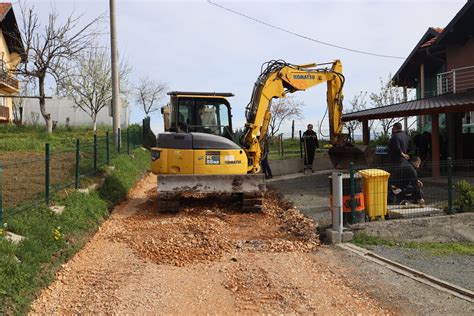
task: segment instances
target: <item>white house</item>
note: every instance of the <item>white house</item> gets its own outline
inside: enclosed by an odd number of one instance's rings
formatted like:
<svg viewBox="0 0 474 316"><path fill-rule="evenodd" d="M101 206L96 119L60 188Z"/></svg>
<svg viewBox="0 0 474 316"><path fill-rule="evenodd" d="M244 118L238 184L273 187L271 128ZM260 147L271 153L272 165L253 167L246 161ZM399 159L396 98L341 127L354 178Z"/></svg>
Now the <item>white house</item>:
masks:
<svg viewBox="0 0 474 316"><path fill-rule="evenodd" d="M53 123L59 126L92 126L92 120L89 114L84 111L80 108L70 99L58 97L55 96L51 99L46 99L46 110L51 116ZM23 108L23 124L45 124L44 120L40 113L39 100L37 99L24 99ZM110 108L111 107L107 106L100 110L97 116L97 126L112 126L112 120ZM127 128L129 124L129 108L127 103L122 103L121 120L121 128Z"/></svg>

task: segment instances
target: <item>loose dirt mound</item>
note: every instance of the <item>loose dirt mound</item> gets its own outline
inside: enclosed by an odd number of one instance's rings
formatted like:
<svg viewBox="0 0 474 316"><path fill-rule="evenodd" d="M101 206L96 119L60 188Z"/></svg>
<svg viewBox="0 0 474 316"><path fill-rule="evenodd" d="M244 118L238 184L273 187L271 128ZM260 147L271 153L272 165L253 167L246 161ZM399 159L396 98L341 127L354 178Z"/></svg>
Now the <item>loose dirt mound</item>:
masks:
<svg viewBox="0 0 474 316"><path fill-rule="evenodd" d="M274 192L266 193L264 204L264 211L257 214L253 213L243 214L239 209L238 203L230 197L217 195L209 197L189 196L182 199L183 208L178 214L168 215L158 214L156 205L157 197L155 192L148 192L149 199L139 207L140 211L124 220L123 230L112 235L112 240L125 242L135 251L138 256L156 263L182 266L192 263L220 260L224 253L229 253L234 250L248 252L280 252L299 251L308 252L316 249L319 244L319 239L316 232L316 224L302 215L299 211L287 202L283 201Z"/></svg>

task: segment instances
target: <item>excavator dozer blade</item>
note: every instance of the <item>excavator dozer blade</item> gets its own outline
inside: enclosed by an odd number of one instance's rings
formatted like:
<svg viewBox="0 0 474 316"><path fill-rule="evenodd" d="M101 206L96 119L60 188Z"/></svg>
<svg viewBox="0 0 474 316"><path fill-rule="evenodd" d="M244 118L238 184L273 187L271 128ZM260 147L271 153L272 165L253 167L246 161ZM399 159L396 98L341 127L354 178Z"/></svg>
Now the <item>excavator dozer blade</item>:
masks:
<svg viewBox="0 0 474 316"><path fill-rule="evenodd" d="M346 145L336 146L330 148L328 153L334 168L339 169L349 169L350 162L357 166L368 166L372 164L374 157L374 153L372 149L367 146L363 145L359 145L345 144Z"/></svg>
<svg viewBox="0 0 474 316"><path fill-rule="evenodd" d="M260 211L263 203L263 195L266 189L265 182L263 174L239 174L237 175L158 175L157 180L158 204L160 212L177 212L180 207L180 195L183 193L216 194L237 194L241 196L242 200L242 210L247 211Z"/></svg>

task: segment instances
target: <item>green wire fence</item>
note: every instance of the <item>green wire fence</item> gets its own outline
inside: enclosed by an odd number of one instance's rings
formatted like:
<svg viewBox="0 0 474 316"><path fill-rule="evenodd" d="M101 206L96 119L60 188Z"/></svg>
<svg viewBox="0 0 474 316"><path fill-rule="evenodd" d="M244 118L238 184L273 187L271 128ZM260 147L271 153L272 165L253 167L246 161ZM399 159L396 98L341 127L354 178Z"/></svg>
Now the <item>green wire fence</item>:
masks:
<svg viewBox="0 0 474 316"><path fill-rule="evenodd" d="M105 135L93 135L92 139L86 141L77 139L71 142L71 146L56 146L46 143L44 149L44 153L32 151L28 152L9 152L10 158L0 166L0 226L11 215L30 209L35 206L44 203L48 206L51 202L51 197L56 193L67 188L80 189L84 177L95 175L103 166L110 165L111 160L121 154L131 154L132 150L143 145L143 133L142 128L127 129L119 132L119 142L115 145L113 133L106 132Z"/></svg>

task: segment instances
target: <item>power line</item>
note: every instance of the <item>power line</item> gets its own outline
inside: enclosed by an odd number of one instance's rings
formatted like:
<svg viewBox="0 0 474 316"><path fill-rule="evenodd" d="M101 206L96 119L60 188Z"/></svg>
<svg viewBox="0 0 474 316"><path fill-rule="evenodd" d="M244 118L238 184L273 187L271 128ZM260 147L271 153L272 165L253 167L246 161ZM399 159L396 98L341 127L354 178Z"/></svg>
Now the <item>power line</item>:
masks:
<svg viewBox="0 0 474 316"><path fill-rule="evenodd" d="M271 24L260 20L237 11L228 8L214 2L210 0L207 0L208 3L215 6L219 8L240 16L269 27L298 37L320 44L352 52L362 54L378 57L388 58L395 59L406 59L403 57L395 56L391 55L387 55L374 53L349 48L333 44L312 38L280 27Z"/></svg>

